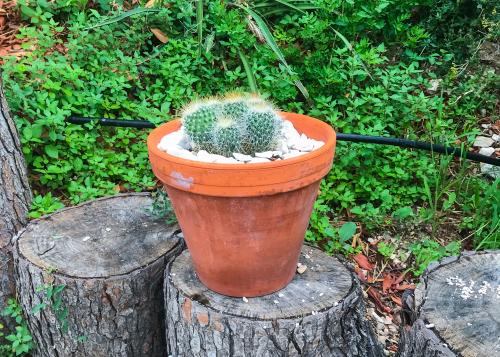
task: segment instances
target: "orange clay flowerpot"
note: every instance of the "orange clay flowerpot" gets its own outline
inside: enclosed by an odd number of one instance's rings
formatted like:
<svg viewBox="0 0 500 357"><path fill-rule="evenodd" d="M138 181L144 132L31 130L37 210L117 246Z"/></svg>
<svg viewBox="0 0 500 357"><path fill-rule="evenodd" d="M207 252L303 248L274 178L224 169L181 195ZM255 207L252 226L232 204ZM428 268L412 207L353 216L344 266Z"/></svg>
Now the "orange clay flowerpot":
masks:
<svg viewBox="0 0 500 357"><path fill-rule="evenodd" d="M147 140L149 156L154 174L162 181L170 198L191 255L195 269L201 281L212 290L225 295L239 297L260 296L274 292L286 286L293 278L310 216L318 191L320 181L330 170L335 150L336 136L334 131L328 124L308 116L290 113L280 113L284 118L292 122L297 131L317 140L325 141L325 145L311 152L297 157L266 163L244 164L227 164L198 162L173 156L159 150L157 146L163 136L179 129L181 125L180 119L162 125L151 132Z"/></svg>

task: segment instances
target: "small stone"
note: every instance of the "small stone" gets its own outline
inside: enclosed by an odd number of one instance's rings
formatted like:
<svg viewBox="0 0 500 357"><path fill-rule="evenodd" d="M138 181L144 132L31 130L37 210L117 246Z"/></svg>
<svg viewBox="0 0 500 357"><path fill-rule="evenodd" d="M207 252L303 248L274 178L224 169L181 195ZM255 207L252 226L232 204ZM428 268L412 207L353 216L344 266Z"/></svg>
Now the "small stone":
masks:
<svg viewBox="0 0 500 357"><path fill-rule="evenodd" d="M217 156L220 156L211 154L204 150L200 150L196 155L197 159L202 162L206 162L211 163L215 162L217 160Z"/></svg>
<svg viewBox="0 0 500 357"><path fill-rule="evenodd" d="M305 265L299 265L301 266L297 267L297 272L298 274L302 274L307 270L307 266Z"/></svg>
<svg viewBox="0 0 500 357"><path fill-rule="evenodd" d="M283 293L279 293L278 296L278 297L283 298L284 296L284 294Z"/></svg>
<svg viewBox="0 0 500 357"><path fill-rule="evenodd" d="M439 87L440 83L441 83L442 79L434 79L430 80L430 87L427 88L428 92L434 93L435 92L436 92Z"/></svg>
<svg viewBox="0 0 500 357"><path fill-rule="evenodd" d="M247 163L266 163L271 162L271 161L265 158L257 157L253 158Z"/></svg>
<svg viewBox="0 0 500 357"><path fill-rule="evenodd" d="M111 228L105 228L106 233L107 232L110 232L111 230Z"/></svg>
<svg viewBox="0 0 500 357"><path fill-rule="evenodd" d="M280 151L284 154L288 153L289 151L289 149L286 140L281 140L279 145L278 146L279 151Z"/></svg>
<svg viewBox="0 0 500 357"><path fill-rule="evenodd" d="M89 240L90 238L90 236L86 236L81 240L85 242Z"/></svg>
<svg viewBox="0 0 500 357"><path fill-rule="evenodd" d="M248 299L246 297L242 297L243 302L248 303Z"/></svg>
<svg viewBox="0 0 500 357"><path fill-rule="evenodd" d="M500 167L491 165L491 164L482 163L480 164L481 172L484 174L489 176L494 179L500 177Z"/></svg>
<svg viewBox="0 0 500 357"><path fill-rule="evenodd" d="M267 151L263 152L255 153L255 157L257 158L261 158L270 159L274 157L277 157L282 156L282 152L280 151Z"/></svg>
<svg viewBox="0 0 500 357"><path fill-rule="evenodd" d="M241 162L231 157L232 158L229 158L221 156L221 157L216 159L215 163L230 164L241 164Z"/></svg>
<svg viewBox="0 0 500 357"><path fill-rule="evenodd" d="M495 151L496 150L492 147L484 147L479 150L479 154L487 156L491 156Z"/></svg>
<svg viewBox="0 0 500 357"><path fill-rule="evenodd" d="M317 150L318 149L324 145L324 142L323 141L313 140L313 150Z"/></svg>
<svg viewBox="0 0 500 357"><path fill-rule="evenodd" d="M496 142L500 142L500 135L496 134L493 134L491 138Z"/></svg>
<svg viewBox="0 0 500 357"><path fill-rule="evenodd" d="M300 156L304 154L305 154L305 152L301 152L297 150L291 150L289 153L285 154L284 154L283 158L286 159L295 157Z"/></svg>
<svg viewBox="0 0 500 357"><path fill-rule="evenodd" d="M248 162L252 160L252 156L239 153L233 153L233 157L237 160L241 162Z"/></svg>
<svg viewBox="0 0 500 357"><path fill-rule="evenodd" d="M275 303L273 304L279 304L279 301L277 300L272 301Z"/></svg>
<svg viewBox="0 0 500 357"><path fill-rule="evenodd" d="M314 143L308 140L309 141L303 142L301 146L296 149L300 150L302 152L309 152L314 150Z"/></svg>
<svg viewBox="0 0 500 357"><path fill-rule="evenodd" d="M377 322L383 325L384 324L384 320L374 311L373 310L372 315Z"/></svg>
<svg viewBox="0 0 500 357"><path fill-rule="evenodd" d="M485 129L489 129L491 126L491 124L481 124L481 127Z"/></svg>
<svg viewBox="0 0 500 357"><path fill-rule="evenodd" d="M432 324L426 324L425 327L429 329L436 327L435 326L435 325L431 323Z"/></svg>
<svg viewBox="0 0 500 357"><path fill-rule="evenodd" d="M160 140L160 142L157 147L160 150L167 152L169 148L177 146L180 146L184 138L184 134L183 131L178 130L178 131L173 132L166 135Z"/></svg>
<svg viewBox="0 0 500 357"><path fill-rule="evenodd" d="M473 145L476 147L480 147L484 148L485 147L489 147L493 145L494 141L493 139L488 137L482 136L477 136L475 140Z"/></svg>
<svg viewBox="0 0 500 357"><path fill-rule="evenodd" d="M191 152L178 146L174 146L176 147L170 147L167 151L168 154L185 159L189 160L198 161L197 157Z"/></svg>

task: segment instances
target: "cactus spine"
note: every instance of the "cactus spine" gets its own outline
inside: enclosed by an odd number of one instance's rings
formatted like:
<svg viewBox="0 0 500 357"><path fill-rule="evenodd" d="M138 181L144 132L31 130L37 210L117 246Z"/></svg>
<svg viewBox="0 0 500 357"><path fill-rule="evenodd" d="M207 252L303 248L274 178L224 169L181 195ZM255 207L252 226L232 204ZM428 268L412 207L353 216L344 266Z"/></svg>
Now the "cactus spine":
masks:
<svg viewBox="0 0 500 357"><path fill-rule="evenodd" d="M220 100L208 100L192 103L183 111L182 118L183 127L195 150L205 150L214 154L229 156L236 152L252 155L258 152L275 150L282 130L282 120L278 115L272 105L268 103L258 96L245 94L241 95L231 94Z"/></svg>

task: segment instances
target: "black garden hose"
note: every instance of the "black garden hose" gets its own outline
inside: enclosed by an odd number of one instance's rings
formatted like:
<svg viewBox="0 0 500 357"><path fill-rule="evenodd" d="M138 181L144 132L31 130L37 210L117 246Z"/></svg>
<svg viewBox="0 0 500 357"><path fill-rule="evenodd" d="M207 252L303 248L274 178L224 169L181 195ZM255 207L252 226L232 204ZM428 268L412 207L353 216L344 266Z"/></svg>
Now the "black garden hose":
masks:
<svg viewBox="0 0 500 357"><path fill-rule="evenodd" d="M480 154L467 152L457 147L451 147L440 144L436 144L424 142L389 137L371 136L356 134L349 134L337 133L337 140L350 142L388 145L414 149L430 151L438 153L446 154L467 159L473 161L485 163L495 166L500 166L500 159L495 158ZM103 126L124 127L141 128L139 129L150 128L155 128L157 125L145 120L125 120L101 118L92 118L71 116L65 121L75 124L82 124L96 122Z"/></svg>

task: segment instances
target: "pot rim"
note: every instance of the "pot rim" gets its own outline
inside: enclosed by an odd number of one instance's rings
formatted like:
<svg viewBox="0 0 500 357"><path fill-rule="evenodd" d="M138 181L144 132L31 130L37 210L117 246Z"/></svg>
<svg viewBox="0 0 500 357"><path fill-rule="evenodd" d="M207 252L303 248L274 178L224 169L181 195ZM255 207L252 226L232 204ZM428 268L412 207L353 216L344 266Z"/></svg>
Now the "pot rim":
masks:
<svg viewBox="0 0 500 357"><path fill-rule="evenodd" d="M156 147L161 139L167 134L179 129L181 123L179 119L168 122L155 129L149 134L147 142L149 157L154 174L164 185L172 186L181 190L208 196L241 197L252 197L264 195L270 195L294 190L306 186L323 178L331 168L335 150L336 140L335 132L329 124L308 116L300 114L281 112L282 118L291 121L300 133L305 133L308 137L326 142L323 146L311 152L292 158L264 163L231 164L202 162L180 158L161 151Z"/></svg>

